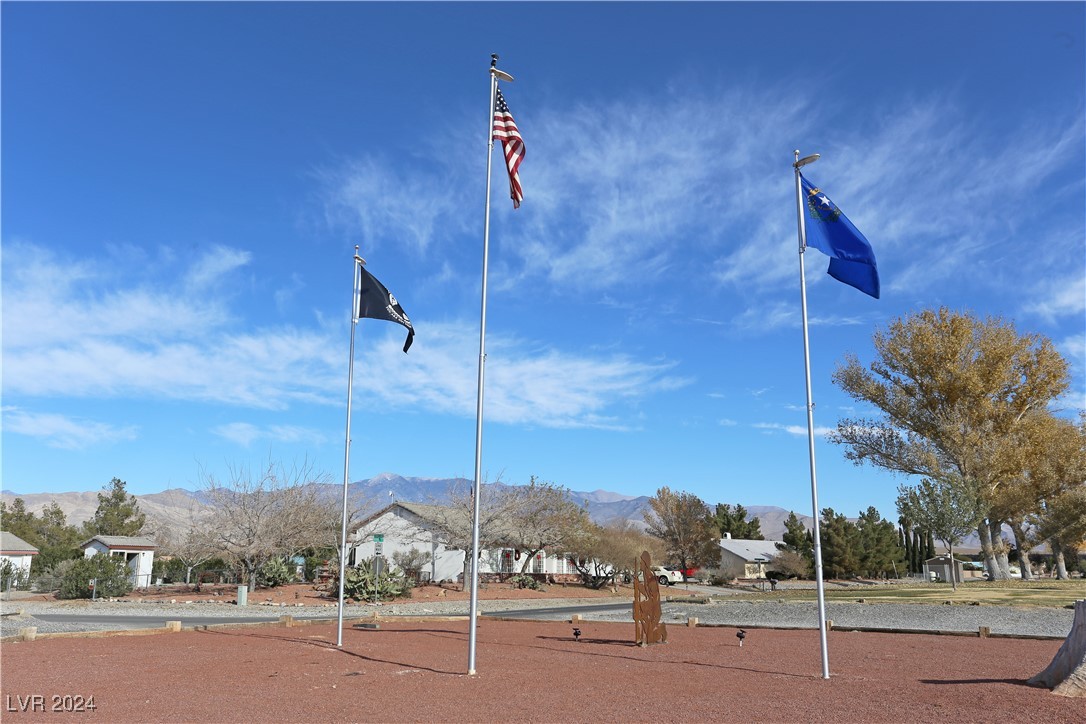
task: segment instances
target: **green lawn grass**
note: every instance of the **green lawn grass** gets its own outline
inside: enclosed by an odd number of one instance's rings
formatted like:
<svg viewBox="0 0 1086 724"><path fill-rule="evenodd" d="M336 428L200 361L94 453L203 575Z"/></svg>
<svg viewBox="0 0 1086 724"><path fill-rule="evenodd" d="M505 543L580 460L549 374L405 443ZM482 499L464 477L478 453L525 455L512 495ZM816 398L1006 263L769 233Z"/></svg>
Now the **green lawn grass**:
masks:
<svg viewBox="0 0 1086 724"><path fill-rule="evenodd" d="M825 600L833 602L855 602L862 598L866 602L907 603L938 603L996 605L1020 605L1054 607L1071 606L1075 600L1086 599L1086 581L1079 579L1064 581L1047 579L1036 581L967 581L960 584L955 592L949 584L913 583L854 586L847 589L836 588L831 584L825 588ZM804 589L748 594L753 598L797 600L816 600L815 589Z"/></svg>

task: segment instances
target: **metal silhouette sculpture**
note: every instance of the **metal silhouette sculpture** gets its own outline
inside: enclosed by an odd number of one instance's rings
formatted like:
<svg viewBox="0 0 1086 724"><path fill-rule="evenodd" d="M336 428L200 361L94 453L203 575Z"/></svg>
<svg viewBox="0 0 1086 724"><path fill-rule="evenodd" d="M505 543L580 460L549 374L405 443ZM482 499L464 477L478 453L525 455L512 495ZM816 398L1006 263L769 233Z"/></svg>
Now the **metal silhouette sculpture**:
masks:
<svg viewBox="0 0 1086 724"><path fill-rule="evenodd" d="M641 554L638 564L638 570L634 578L633 618L635 623L635 643L641 646L667 642L666 626L661 620L661 608L659 583L653 571L650 554L646 551Z"/></svg>

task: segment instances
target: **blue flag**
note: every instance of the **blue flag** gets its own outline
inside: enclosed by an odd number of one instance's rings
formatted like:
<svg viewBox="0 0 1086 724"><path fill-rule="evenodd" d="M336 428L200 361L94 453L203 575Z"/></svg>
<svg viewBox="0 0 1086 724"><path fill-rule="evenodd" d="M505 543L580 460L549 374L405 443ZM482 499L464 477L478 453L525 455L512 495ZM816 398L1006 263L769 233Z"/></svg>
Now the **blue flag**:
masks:
<svg viewBox="0 0 1086 724"><path fill-rule="evenodd" d="M818 249L831 257L828 270L830 276L875 298L880 297L880 284L876 261L871 245L831 200L819 189L813 186L800 174L807 212L806 239L808 245Z"/></svg>

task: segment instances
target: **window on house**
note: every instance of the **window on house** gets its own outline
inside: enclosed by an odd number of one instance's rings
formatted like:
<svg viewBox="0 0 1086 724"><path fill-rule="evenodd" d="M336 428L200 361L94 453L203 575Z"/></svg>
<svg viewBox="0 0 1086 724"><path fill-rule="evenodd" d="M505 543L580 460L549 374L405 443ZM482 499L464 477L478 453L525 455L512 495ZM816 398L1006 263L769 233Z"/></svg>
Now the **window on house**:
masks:
<svg viewBox="0 0 1086 724"><path fill-rule="evenodd" d="M532 573L544 573L544 554L541 552L536 554L533 560L532 565Z"/></svg>

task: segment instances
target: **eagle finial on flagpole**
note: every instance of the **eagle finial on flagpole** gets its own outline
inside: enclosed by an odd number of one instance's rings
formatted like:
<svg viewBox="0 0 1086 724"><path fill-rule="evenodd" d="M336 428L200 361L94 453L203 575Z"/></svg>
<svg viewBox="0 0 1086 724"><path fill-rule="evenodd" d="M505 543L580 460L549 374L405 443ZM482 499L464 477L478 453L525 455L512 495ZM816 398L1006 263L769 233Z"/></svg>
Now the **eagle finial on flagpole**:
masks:
<svg viewBox="0 0 1086 724"><path fill-rule="evenodd" d="M499 58L498 53L491 53L491 63L490 72L492 76L496 76L498 79L513 83L514 79L513 76L497 68L496 64Z"/></svg>

